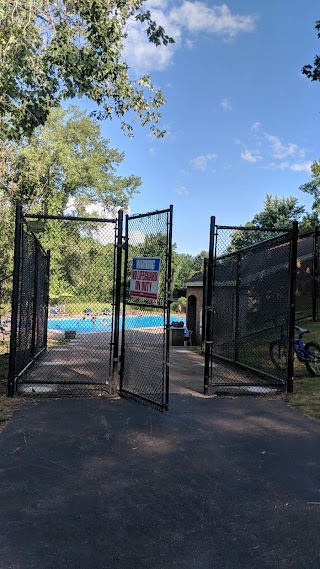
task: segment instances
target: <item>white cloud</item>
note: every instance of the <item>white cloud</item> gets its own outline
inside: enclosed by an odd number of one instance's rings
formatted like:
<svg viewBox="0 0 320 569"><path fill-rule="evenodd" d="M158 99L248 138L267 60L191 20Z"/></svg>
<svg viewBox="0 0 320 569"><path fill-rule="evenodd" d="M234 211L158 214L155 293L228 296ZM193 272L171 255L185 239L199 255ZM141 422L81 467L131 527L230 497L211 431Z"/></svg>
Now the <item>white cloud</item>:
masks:
<svg viewBox="0 0 320 569"><path fill-rule="evenodd" d="M178 186L180 187L176 188L175 193L180 196L188 196L190 192L184 187L186 186Z"/></svg>
<svg viewBox="0 0 320 569"><path fill-rule="evenodd" d="M257 121L258 122L253 123L251 126L251 130L252 132L256 132L260 129L261 123Z"/></svg>
<svg viewBox="0 0 320 569"><path fill-rule="evenodd" d="M229 99L225 98L221 100L220 104L221 108L225 111L231 111L232 109L232 105Z"/></svg>
<svg viewBox="0 0 320 569"><path fill-rule="evenodd" d="M274 170L289 170L295 172L304 172L311 173L311 162L297 162L291 163L288 161L283 161L281 162L273 162L268 165L268 168Z"/></svg>
<svg viewBox="0 0 320 569"><path fill-rule="evenodd" d="M299 163L294 163L290 165L290 170L299 172L304 171L311 174L311 162L303 162Z"/></svg>
<svg viewBox="0 0 320 569"><path fill-rule="evenodd" d="M188 38L188 40L187 38L185 44L188 49L192 49L194 46L194 41Z"/></svg>
<svg viewBox="0 0 320 569"><path fill-rule="evenodd" d="M298 153L299 158L301 159L305 158L306 152L307 151L303 148L299 150Z"/></svg>
<svg viewBox="0 0 320 569"><path fill-rule="evenodd" d="M283 144L277 136L266 133L265 132L264 136L270 143L273 155L274 158L280 160L287 157L296 155L298 153L299 149L297 145L292 143L288 143L287 145Z"/></svg>
<svg viewBox="0 0 320 569"><path fill-rule="evenodd" d="M147 0L144 5L144 9L147 10L151 10L155 8L159 8L163 9L166 8L168 3L167 0Z"/></svg>
<svg viewBox="0 0 320 569"><path fill-rule="evenodd" d="M151 12L152 18L156 21L158 25L163 27L166 33L175 40L175 44L162 45L158 46L148 41L145 31L146 25L135 21L133 26L128 26L126 31L128 35L125 41L125 58L129 65L139 73L144 73L153 70L161 71L167 68L172 62L174 51L181 45L181 28L171 21L170 16L160 9L153 9Z"/></svg>
<svg viewBox="0 0 320 569"><path fill-rule="evenodd" d="M175 51L183 45L190 49L192 48L196 39L196 35L205 33L219 35L229 39L233 38L239 34L253 31L255 27L255 18L251 15L241 15L232 13L226 4L209 7L202 1L193 2L185 0L182 4L169 10L166 0L149 0L145 6L150 10L152 19L165 29L166 34L174 38L176 44L170 44L166 46L156 46L148 41L145 31L147 25L135 21L128 24L126 31L128 36L125 41L125 57L130 67L138 73L143 73L155 70L160 71L166 69L172 62ZM184 37L188 32L193 34L193 38Z"/></svg>
<svg viewBox="0 0 320 569"><path fill-rule="evenodd" d="M254 17L249 15L243 16L232 13L226 4L219 6L208 7L204 2L196 1L197 2L184 1L181 6L173 8L170 13L172 21L192 32L206 32L214 34L222 35L229 38L234 37L241 32L249 32L253 31L255 24Z"/></svg>
<svg viewBox="0 0 320 569"><path fill-rule="evenodd" d="M209 154L203 155L197 156L197 157L191 160L191 163L194 168L203 171L205 171L207 167L209 162L216 159L218 155L211 153L207 153Z"/></svg>
<svg viewBox="0 0 320 569"><path fill-rule="evenodd" d="M259 153L255 150L250 150L246 149L245 151L241 152L241 155L240 155L242 159L251 163L255 163L263 158L262 157L262 156L258 154Z"/></svg>
<svg viewBox="0 0 320 569"><path fill-rule="evenodd" d="M263 159L263 167L267 169L276 170L287 170L295 172L306 172L310 173L310 162L305 160L306 154L306 149L298 146L298 144L291 142L287 143L282 141L277 135L266 132L257 133L261 127L261 122L254 122L250 128L251 132L246 144L234 139L235 144L241 144L245 148L241 153L241 158L253 164ZM252 150L247 148L247 144L251 146Z"/></svg>

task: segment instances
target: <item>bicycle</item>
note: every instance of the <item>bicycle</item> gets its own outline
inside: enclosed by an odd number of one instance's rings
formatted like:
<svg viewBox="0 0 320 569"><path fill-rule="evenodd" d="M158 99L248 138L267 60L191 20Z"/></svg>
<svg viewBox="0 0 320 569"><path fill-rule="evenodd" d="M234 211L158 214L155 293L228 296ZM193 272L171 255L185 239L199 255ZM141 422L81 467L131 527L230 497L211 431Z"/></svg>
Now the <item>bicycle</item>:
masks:
<svg viewBox="0 0 320 569"><path fill-rule="evenodd" d="M305 364L308 371L311 376L320 376L320 345L313 341L304 344L303 335L309 333L309 330L295 325L295 328L298 332L298 338L294 338L294 352L299 361ZM283 320L280 326L274 321L275 325L280 329L280 338L271 342L269 348L270 359L276 368L280 370L286 370L287 366L288 346L288 340L287 335L284 329L285 320Z"/></svg>

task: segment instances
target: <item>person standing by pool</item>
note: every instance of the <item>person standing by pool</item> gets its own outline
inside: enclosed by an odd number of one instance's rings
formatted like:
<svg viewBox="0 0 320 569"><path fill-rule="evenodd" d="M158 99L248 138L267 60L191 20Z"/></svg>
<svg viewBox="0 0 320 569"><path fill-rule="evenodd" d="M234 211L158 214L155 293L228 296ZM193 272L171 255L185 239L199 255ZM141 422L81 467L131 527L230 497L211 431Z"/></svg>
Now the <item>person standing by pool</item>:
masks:
<svg viewBox="0 0 320 569"><path fill-rule="evenodd" d="M93 324L94 327L96 324L96 316L97 315L93 314L91 319Z"/></svg>

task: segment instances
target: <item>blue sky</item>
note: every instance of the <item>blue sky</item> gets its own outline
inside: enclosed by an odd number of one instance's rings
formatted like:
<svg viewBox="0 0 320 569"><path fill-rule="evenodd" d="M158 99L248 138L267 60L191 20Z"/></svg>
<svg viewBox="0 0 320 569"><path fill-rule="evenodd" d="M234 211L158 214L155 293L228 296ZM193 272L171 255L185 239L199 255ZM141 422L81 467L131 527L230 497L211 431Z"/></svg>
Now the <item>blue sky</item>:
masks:
<svg viewBox="0 0 320 569"><path fill-rule="evenodd" d="M155 17L176 40L175 46L156 48L144 42L143 36L133 29L127 45L127 56L134 76L150 71L157 87L161 87L167 102L163 108L161 125L168 133L164 140L156 140L143 128L136 125L134 139L125 138L117 121L102 123L102 134L110 139L111 145L125 152L125 161L119 173L140 175L142 179L141 193L131 203L131 212L146 212L174 205L174 239L180 252L195 254L208 247L209 216L214 215L220 225L242 225L263 208L263 202L267 192L280 197L294 195L310 210L311 200L297 188L310 179L310 162L319 159L320 84L312 83L301 74L302 65L312 62L320 47L314 25L320 14L319 1L295 2L288 0L256 1L252 0L230 1L223 5L209 2L150 0L148 4Z"/></svg>

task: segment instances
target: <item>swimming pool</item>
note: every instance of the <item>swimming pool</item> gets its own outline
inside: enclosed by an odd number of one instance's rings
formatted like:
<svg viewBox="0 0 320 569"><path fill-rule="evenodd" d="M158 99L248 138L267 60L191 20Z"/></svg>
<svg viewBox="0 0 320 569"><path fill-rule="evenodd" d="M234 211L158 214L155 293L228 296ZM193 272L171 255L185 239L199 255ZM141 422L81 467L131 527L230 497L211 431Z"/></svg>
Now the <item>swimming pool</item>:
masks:
<svg viewBox="0 0 320 569"><path fill-rule="evenodd" d="M64 331L69 330L74 330L79 333L99 332L104 331L110 331L112 321L111 317L102 316L97 318L95 322L92 321L91 317L87 317L84 321L82 317L58 319L56 318L48 320L48 330L60 330ZM164 318L160 315L147 315L145 316L126 316L126 329L160 327L164 325ZM169 322L176 321L185 321L185 318L181 317L171 317ZM122 317L120 317L120 329L122 329Z"/></svg>

